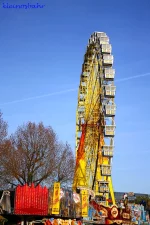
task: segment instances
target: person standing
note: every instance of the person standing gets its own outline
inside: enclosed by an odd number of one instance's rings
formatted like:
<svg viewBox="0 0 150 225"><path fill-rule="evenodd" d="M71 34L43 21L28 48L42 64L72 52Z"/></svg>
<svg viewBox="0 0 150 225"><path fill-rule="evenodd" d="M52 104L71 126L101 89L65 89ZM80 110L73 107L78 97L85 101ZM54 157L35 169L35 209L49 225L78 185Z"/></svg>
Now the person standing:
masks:
<svg viewBox="0 0 150 225"><path fill-rule="evenodd" d="M123 197L124 201L128 196L126 193L124 193Z"/></svg>
<svg viewBox="0 0 150 225"><path fill-rule="evenodd" d="M146 221L148 224L149 225L150 225L150 223L149 212L147 210L146 215Z"/></svg>

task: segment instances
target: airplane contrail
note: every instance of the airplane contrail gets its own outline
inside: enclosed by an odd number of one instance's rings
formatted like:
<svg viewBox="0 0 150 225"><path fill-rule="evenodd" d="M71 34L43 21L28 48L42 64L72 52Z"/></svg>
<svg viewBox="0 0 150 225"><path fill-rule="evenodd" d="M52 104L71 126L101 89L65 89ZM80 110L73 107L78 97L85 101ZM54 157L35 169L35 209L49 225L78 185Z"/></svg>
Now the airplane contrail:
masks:
<svg viewBox="0 0 150 225"><path fill-rule="evenodd" d="M36 96L31 97L18 100L10 101L11 102L0 103L0 106L10 104L18 103L31 100L42 98L52 96L58 95L66 93L73 92L78 90L78 88L74 88L70 89L67 89L62 91L54 92L48 94ZM138 75L125 78L122 78L115 81L115 83L117 82L121 82L130 80L142 77L149 76L150 76L150 72L148 73Z"/></svg>
<svg viewBox="0 0 150 225"><path fill-rule="evenodd" d="M150 74L150 73L144 73L146 74L142 74L138 75L125 78L122 78L115 81L115 82L119 82L126 81L134 79L141 77L149 76Z"/></svg>
<svg viewBox="0 0 150 225"><path fill-rule="evenodd" d="M65 93L72 92L77 90L77 88L72 88L74 89L69 89L61 91L49 93L49 94L42 95L31 97L18 100L10 101L11 102L0 103L0 105L4 105L16 103L22 102L30 100L39 99L40 98L52 96L59 95Z"/></svg>

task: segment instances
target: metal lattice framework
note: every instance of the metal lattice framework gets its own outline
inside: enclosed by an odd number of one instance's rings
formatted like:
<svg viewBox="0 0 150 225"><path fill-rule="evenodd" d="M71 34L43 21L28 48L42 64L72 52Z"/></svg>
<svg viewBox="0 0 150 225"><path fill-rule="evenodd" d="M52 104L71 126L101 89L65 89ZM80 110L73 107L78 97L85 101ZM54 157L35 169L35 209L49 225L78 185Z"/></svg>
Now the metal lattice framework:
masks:
<svg viewBox="0 0 150 225"><path fill-rule="evenodd" d="M76 115L76 165L73 185L73 189L80 188L86 188L94 191L95 195L99 201L103 201L103 204L107 205L107 200L110 196L114 205L115 201L111 176L111 163L113 155L114 147L115 123L114 119L116 110L116 106L114 100L116 88L114 85L115 70L112 68L113 64L113 57L111 54L112 49L107 35L102 32L96 32L91 35L84 58L84 63L83 63L78 95L78 103Z"/></svg>

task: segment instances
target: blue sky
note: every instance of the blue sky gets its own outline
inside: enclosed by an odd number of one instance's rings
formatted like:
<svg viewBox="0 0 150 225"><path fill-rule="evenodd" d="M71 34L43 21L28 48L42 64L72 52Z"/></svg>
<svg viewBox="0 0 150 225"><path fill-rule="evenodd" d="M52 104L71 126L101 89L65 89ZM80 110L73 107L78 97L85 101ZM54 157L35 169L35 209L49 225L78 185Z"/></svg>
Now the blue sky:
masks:
<svg viewBox="0 0 150 225"><path fill-rule="evenodd" d="M62 0L39 0L38 2L46 6L42 9L5 9L1 6L3 2L22 4L28 3L35 3L38 1L32 0L0 0L0 109L2 110L4 119L9 122L9 133L14 132L18 126L28 121L43 121L45 125L51 125L57 132L61 140L69 142L74 150L75 134L75 114L77 103L77 90L50 96L17 102L14 101L47 94L78 88L82 63L88 40L91 34L95 31L103 31L107 33L111 42L115 59L114 67L116 70L116 80L118 80L150 72L149 66L150 62L150 4L149 0L114 0L110 1L92 0ZM149 165L150 159L149 136L150 138L150 119L149 115L150 105L149 97L150 93L150 75L124 81L116 82L117 87L116 100L117 107L116 122L115 153L113 163L113 181L115 191L127 191L150 193Z"/></svg>

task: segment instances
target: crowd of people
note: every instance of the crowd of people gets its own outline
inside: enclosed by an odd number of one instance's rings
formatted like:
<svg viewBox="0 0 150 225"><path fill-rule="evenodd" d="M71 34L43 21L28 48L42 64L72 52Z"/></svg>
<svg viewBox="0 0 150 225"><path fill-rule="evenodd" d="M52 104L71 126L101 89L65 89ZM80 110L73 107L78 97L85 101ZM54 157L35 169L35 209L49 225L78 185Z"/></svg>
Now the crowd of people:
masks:
<svg viewBox="0 0 150 225"><path fill-rule="evenodd" d="M145 201L141 201L141 203L140 204L130 203L128 201L128 195L126 194L125 193L122 199L118 204L118 207L123 209L125 206L124 202L125 204L125 201L127 205L128 203L128 207L129 207L131 211L132 221L139 225L143 224L147 223L146 224L150 225L150 209L149 205Z"/></svg>

